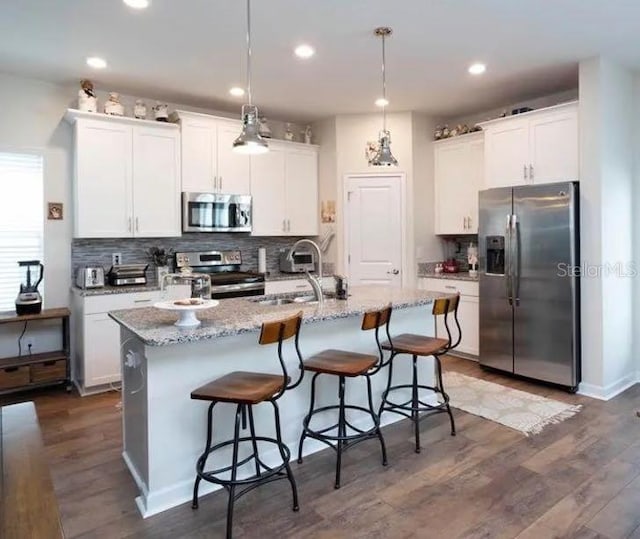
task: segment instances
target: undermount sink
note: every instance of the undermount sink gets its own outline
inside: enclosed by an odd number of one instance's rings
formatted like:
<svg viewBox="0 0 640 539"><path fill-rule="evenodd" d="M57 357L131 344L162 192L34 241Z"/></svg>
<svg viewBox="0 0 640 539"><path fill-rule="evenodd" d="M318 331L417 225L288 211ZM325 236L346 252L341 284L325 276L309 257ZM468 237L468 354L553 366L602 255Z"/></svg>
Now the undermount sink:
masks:
<svg viewBox="0 0 640 539"><path fill-rule="evenodd" d="M275 298L259 300L255 301L260 305L271 306L278 306L292 304L307 304L318 303L314 296L298 296L300 297L288 298Z"/></svg>

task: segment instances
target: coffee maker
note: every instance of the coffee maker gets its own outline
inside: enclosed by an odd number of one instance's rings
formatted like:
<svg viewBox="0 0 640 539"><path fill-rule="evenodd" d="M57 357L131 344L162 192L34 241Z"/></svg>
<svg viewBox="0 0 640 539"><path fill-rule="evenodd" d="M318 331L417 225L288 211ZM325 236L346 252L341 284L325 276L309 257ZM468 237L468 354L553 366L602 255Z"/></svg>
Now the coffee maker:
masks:
<svg viewBox="0 0 640 539"><path fill-rule="evenodd" d="M18 264L23 270L23 277L20 286L20 291L15 303L17 315L28 315L41 313L42 307L42 298L37 289L43 277L43 264L38 260L32 260L30 261L19 261Z"/></svg>

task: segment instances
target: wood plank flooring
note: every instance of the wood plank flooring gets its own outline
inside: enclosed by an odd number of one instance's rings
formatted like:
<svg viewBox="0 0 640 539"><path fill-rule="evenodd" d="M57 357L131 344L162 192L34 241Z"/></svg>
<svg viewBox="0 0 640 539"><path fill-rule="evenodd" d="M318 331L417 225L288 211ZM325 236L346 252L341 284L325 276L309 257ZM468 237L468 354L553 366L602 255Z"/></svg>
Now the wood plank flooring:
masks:
<svg viewBox="0 0 640 539"><path fill-rule="evenodd" d="M422 454L414 454L410 426L406 421L384 428L390 466L381 468L377 441L365 442L346 453L343 464L343 487L335 492L333 485L335 454L329 450L307 457L303 465L293 464L300 492L301 510L297 514L290 511L290 493L286 481L269 484L250 493L236 504L234 538L300 538L332 539L353 538L495 538L542 539L550 538L615 539L630 537L640 539L640 419L635 415L640 406L640 384L606 403L482 371L474 362L446 357L445 368L561 400L585 405L580 413L565 422L547 427L541 434L529 438L500 425L455 409L458 435L451 438L446 415L435 416L422 424ZM181 538L198 539L223 537L226 497L222 491L201 499L199 511L194 511L187 504L143 521L135 507L136 488L121 458L121 420L117 393L82 398L52 390L22 397L36 402L66 538ZM19 400L11 397L0 400L0 405Z"/></svg>

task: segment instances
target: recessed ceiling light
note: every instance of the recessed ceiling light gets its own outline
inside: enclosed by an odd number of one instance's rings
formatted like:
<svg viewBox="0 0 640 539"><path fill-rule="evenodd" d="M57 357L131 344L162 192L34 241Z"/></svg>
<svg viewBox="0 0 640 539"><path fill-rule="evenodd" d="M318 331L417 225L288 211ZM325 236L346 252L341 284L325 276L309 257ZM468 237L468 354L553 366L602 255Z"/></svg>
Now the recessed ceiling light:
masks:
<svg viewBox="0 0 640 539"><path fill-rule="evenodd" d="M134 9L144 9L150 6L150 0L123 0L124 3L128 6Z"/></svg>
<svg viewBox="0 0 640 539"><path fill-rule="evenodd" d="M88 57L86 60L87 65L95 69L103 69L107 67L107 62L103 58L97 57Z"/></svg>
<svg viewBox="0 0 640 539"><path fill-rule="evenodd" d="M238 87L232 87L229 91L230 94L235 97L240 97L244 96L245 92L244 88Z"/></svg>
<svg viewBox="0 0 640 539"><path fill-rule="evenodd" d="M379 107L384 107L389 105L389 101L387 99L383 98L379 98L375 100L375 105Z"/></svg>
<svg viewBox="0 0 640 539"><path fill-rule="evenodd" d="M307 59L311 57L315 54L315 49L309 45L303 44L295 48L294 52L295 52L296 56L301 57L299 58Z"/></svg>
<svg viewBox="0 0 640 539"><path fill-rule="evenodd" d="M473 63L468 69L469 74L478 75L483 74L486 70L486 65L482 63Z"/></svg>

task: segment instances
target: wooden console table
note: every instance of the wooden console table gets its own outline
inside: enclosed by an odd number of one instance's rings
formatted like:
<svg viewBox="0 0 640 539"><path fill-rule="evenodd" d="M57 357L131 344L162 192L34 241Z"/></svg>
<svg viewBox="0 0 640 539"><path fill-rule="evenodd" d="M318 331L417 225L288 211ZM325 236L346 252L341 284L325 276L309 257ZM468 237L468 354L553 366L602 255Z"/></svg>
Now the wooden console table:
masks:
<svg viewBox="0 0 640 539"><path fill-rule="evenodd" d="M64 537L57 503L37 417L33 401L0 408L0 536L4 539L60 539Z"/></svg>
<svg viewBox="0 0 640 539"><path fill-rule="evenodd" d="M23 354L19 356L0 358L0 394L47 386L66 384L67 391L71 391L70 368L70 330L69 325L70 311L66 308L58 308L54 309L45 309L40 314L18 316L12 313L0 314L0 325L20 323L27 324L33 321L60 320L62 333L62 350L33 354Z"/></svg>

